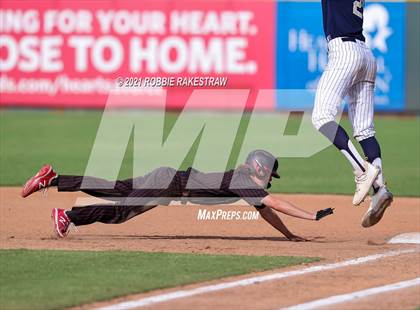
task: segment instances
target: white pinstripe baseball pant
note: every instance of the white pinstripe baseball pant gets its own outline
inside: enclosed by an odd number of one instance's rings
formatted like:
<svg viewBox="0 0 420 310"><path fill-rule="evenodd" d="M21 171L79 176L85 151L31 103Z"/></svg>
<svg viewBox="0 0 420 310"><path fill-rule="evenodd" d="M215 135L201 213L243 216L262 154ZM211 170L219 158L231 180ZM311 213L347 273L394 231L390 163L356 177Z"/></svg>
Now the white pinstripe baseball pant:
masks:
<svg viewBox="0 0 420 310"><path fill-rule="evenodd" d="M349 118L353 128L353 135L359 142L375 135L373 120L374 108L374 89L376 74L376 62L371 50L367 47L363 41L356 40L356 42L350 41L343 42L341 38L335 38L328 43L328 63L326 69L322 75L317 88L314 107L312 115L312 121L317 130L324 124L335 120L339 108L346 96L349 98Z"/></svg>

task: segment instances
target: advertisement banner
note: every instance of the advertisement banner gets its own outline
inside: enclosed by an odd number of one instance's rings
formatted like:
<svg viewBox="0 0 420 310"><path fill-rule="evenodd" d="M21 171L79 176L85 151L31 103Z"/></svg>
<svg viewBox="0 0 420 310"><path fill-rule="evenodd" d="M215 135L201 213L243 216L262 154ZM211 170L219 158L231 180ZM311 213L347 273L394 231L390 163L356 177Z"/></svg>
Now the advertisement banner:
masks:
<svg viewBox="0 0 420 310"><path fill-rule="evenodd" d="M275 3L256 1L131 1L109 1L105 0L87 1L13 1L5 0L0 2L0 77L1 105L84 107L104 107L109 90L115 87L153 94L161 86L167 89L167 108L182 108L193 88L224 88L271 89L274 85L274 27ZM274 109L274 99L265 103L265 109ZM203 108L212 108L212 102L203 102ZM135 106L144 106L142 102L129 101ZM174 84L168 85L169 78L175 79ZM225 109L236 108L233 103Z"/></svg>
<svg viewBox="0 0 420 310"><path fill-rule="evenodd" d="M319 79L327 63L327 43L324 37L321 2L278 2L277 7L276 85L278 89L315 89ZM405 78L404 74L405 64L405 3L378 2L366 4L364 11L364 34L368 45L372 49L377 61L377 73L375 97L375 111L402 111L405 106ZM313 105L314 91L310 97L307 92L302 98L292 100L278 91L277 100L277 108L289 110L298 109L311 109Z"/></svg>

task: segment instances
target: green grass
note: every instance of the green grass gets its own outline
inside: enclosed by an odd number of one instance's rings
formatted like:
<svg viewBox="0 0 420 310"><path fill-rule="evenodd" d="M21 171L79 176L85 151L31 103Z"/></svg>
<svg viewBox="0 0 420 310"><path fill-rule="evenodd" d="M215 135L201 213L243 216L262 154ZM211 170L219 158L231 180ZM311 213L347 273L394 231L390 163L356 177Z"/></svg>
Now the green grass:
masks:
<svg viewBox="0 0 420 310"><path fill-rule="evenodd" d="M62 174L84 174L102 116L102 111L60 111L0 110L0 148L1 162L0 185L20 185L44 163L49 162ZM381 145L385 176L389 186L395 195L404 196L420 196L420 117L377 116L375 122L378 139ZM281 180L273 183L272 192L297 193L322 193L353 194L354 184L350 166L344 157L334 147L330 147L308 158L280 158ZM133 176L133 136L127 150L119 174L121 178ZM247 118L245 117L237 135L234 150L231 155L227 168L235 165L235 157L244 136ZM150 112L135 126L142 130L151 128L157 121L156 115ZM276 137L276 133L264 128L265 118L261 116L261 135L254 138L263 137L267 140ZM288 120L285 131L292 135L299 123L299 118L293 117ZM218 162L226 152L218 152L217 140L213 148L205 151L210 153L214 162ZM225 135L224 125L229 119L219 115L220 126L215 129L217 136ZM179 143L168 157L179 156L186 153L181 149L183 143ZM173 113L167 115L166 134L170 129L176 118ZM184 167L190 163L196 151L193 147L183 161ZM348 119L344 119L342 123L350 134ZM111 141L107 153L115 153ZM287 149L289 145L281 145L282 149ZM194 146L200 141L198 137ZM119 127L117 122L115 133Z"/></svg>
<svg viewBox="0 0 420 310"><path fill-rule="evenodd" d="M107 300L120 296L214 279L317 261L317 258L252 256L177 254L165 253L123 252L48 251L33 250L0 250L0 309L56 309L84 304L102 300Z"/></svg>

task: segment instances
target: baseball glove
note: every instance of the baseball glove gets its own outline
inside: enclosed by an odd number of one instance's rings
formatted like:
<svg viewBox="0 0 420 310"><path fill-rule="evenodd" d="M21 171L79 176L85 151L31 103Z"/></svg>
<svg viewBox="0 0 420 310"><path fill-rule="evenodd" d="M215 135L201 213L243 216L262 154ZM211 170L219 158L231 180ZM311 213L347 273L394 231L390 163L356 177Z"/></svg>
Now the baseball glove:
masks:
<svg viewBox="0 0 420 310"><path fill-rule="evenodd" d="M321 219L326 216L333 214L333 210L335 209L332 208L328 208L321 210L317 211L316 215L316 219L317 221Z"/></svg>

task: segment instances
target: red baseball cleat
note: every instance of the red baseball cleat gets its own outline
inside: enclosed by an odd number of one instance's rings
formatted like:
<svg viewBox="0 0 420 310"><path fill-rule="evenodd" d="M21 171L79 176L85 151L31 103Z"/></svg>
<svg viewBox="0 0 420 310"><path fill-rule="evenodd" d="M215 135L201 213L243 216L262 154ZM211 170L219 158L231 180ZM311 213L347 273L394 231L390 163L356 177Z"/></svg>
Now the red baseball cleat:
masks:
<svg viewBox="0 0 420 310"><path fill-rule="evenodd" d="M52 180L57 177L57 174L53 169L51 165L47 164L42 167L35 176L31 177L26 183L23 188L21 194L24 198L37 191L43 188L47 188L51 183Z"/></svg>
<svg viewBox="0 0 420 310"><path fill-rule="evenodd" d="M54 232L56 233L58 237L63 238L67 236L69 232L70 228L71 222L69 218L66 214L64 209L54 208L51 212L51 216L53 223Z"/></svg>

